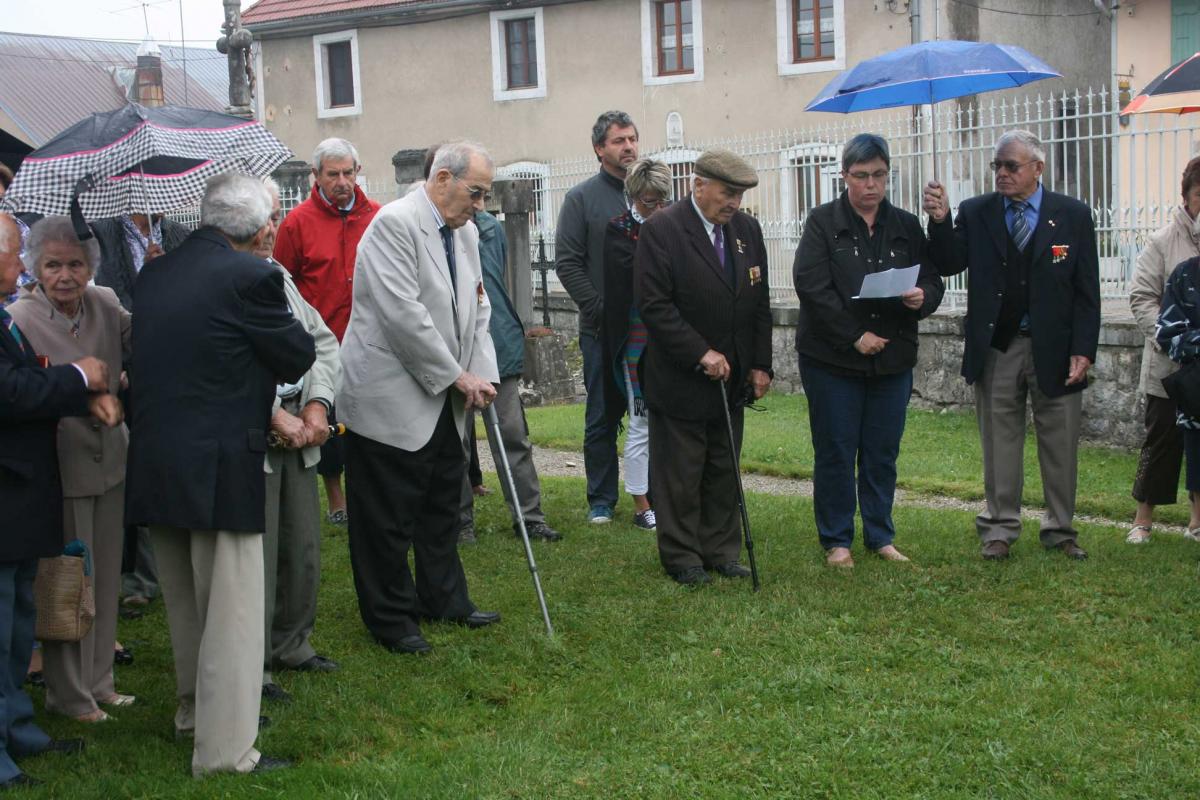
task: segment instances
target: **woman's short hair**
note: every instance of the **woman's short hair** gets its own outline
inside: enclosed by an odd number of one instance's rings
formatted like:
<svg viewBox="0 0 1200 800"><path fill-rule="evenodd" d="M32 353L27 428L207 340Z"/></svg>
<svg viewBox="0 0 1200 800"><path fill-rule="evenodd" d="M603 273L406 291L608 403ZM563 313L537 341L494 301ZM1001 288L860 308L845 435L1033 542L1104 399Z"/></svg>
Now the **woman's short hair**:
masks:
<svg viewBox="0 0 1200 800"><path fill-rule="evenodd" d="M1185 200L1191 188L1200 183L1200 155L1188 161L1182 175L1181 194Z"/></svg>
<svg viewBox="0 0 1200 800"><path fill-rule="evenodd" d="M90 271L94 273L99 264L101 255L98 240L94 237L80 242L72 221L69 216L47 216L36 222L31 228L25 244L25 252L22 259L27 270L36 278L40 280L40 265L46 244L57 243L80 247Z"/></svg>
<svg viewBox="0 0 1200 800"><path fill-rule="evenodd" d="M200 220L202 226L213 227L239 245L249 242L262 227L266 225L272 211L271 197L261 179L238 173L224 173L209 180L201 203Z"/></svg>
<svg viewBox="0 0 1200 800"><path fill-rule="evenodd" d="M639 159L631 164L627 169L625 181L625 192L628 197L635 198L646 193L653 193L665 199L671 199L673 180L673 176L670 167L665 162L649 159Z"/></svg>
<svg viewBox="0 0 1200 800"><path fill-rule="evenodd" d="M880 158L890 169L890 156L888 144L882 136L870 133L863 133L855 136L845 143L842 153L841 163L843 172L848 172L853 165L868 162Z"/></svg>

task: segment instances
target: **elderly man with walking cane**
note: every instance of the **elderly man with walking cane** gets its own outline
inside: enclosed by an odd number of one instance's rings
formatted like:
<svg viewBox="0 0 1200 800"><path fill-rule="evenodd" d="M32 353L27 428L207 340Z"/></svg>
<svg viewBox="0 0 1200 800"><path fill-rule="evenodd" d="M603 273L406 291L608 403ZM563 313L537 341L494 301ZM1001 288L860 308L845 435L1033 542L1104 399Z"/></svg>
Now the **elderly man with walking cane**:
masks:
<svg viewBox="0 0 1200 800"><path fill-rule="evenodd" d="M740 564L739 481L736 465L741 443L744 400L763 397L772 379L771 319L766 250L758 221L739 210L744 192L758 184L757 173L742 159L729 151L709 150L697 158L690 197L651 217L642 227L635 259L635 302L650 335L642 364L644 394L650 417L650 489L655 501L660 559L668 575L683 586L710 583L707 569L729 578L749 577L752 572ZM733 409L727 425L726 402Z"/></svg>

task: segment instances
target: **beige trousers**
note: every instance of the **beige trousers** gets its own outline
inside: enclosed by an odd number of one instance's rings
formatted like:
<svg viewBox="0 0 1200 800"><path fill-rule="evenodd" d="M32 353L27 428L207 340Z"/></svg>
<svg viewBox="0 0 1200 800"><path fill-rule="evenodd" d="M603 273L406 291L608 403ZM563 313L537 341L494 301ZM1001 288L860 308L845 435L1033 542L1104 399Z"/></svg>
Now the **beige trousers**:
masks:
<svg viewBox="0 0 1200 800"><path fill-rule="evenodd" d="M150 529L168 620L176 669L178 706L175 721L176 731L195 731L192 772L197 777L210 772L226 771L249 772L257 764L260 754L253 746L257 736L261 696L264 602L264 566L261 534L195 530L154 526Z"/></svg>
<svg viewBox="0 0 1200 800"><path fill-rule="evenodd" d="M1042 545L1053 547L1077 535L1072 526L1077 484L1077 453L1081 422L1082 392L1048 398L1037 386L1030 338L1017 336L1004 353L990 348L980 380L975 385L977 419L981 437L986 501L986 510L975 518L981 543L997 540L1011 544L1018 538L1021 528L1020 512L1024 473L1023 449L1025 438L1027 397L1032 408L1046 511L1039 526Z"/></svg>
<svg viewBox="0 0 1200 800"><path fill-rule="evenodd" d="M79 642L43 642L43 652L47 710L70 716L80 716L96 711L98 702L114 696L113 661L118 612L118 598L121 576L120 571L123 543L124 485L123 481L102 495L64 499L64 544L74 539L83 540L91 554L96 616L91 631Z"/></svg>

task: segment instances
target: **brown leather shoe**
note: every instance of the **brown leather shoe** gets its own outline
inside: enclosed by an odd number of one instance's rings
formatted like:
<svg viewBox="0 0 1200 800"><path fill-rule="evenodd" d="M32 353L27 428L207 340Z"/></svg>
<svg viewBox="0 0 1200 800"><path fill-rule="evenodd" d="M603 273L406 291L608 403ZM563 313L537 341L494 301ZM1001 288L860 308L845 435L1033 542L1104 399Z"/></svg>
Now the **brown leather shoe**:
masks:
<svg viewBox="0 0 1200 800"><path fill-rule="evenodd" d="M1007 559L1009 555L1009 546L1007 542L1000 540L993 540L985 543L981 549L981 554L984 560L998 561Z"/></svg>
<svg viewBox="0 0 1200 800"><path fill-rule="evenodd" d="M1066 540L1052 548L1059 550L1070 559L1083 561L1088 558L1087 552L1080 547L1075 540Z"/></svg>
<svg viewBox="0 0 1200 800"><path fill-rule="evenodd" d="M847 568L852 568L854 563L850 549L842 547L832 547L827 552L826 562L827 566Z"/></svg>

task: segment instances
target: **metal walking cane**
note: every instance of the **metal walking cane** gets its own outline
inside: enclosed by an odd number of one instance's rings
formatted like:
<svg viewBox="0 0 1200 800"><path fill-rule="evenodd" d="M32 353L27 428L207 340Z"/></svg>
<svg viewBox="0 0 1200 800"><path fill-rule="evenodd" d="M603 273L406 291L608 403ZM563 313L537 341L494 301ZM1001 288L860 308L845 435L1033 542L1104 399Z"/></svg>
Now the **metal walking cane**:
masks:
<svg viewBox="0 0 1200 800"><path fill-rule="evenodd" d="M516 514L520 533L548 636L552 637L554 633L528 534L524 517L509 464L508 457L504 445L497 413L493 405L488 405L483 410L484 422L492 429L500 456L503 476L509 490L508 494Z"/></svg>
<svg viewBox="0 0 1200 800"><path fill-rule="evenodd" d="M753 591L757 592L760 588L759 574L757 569L753 543L740 470L740 460L735 440L725 382L721 381L716 383L721 397L729 440L730 451L736 478L738 500L742 523L744 542L747 552L751 572Z"/></svg>

